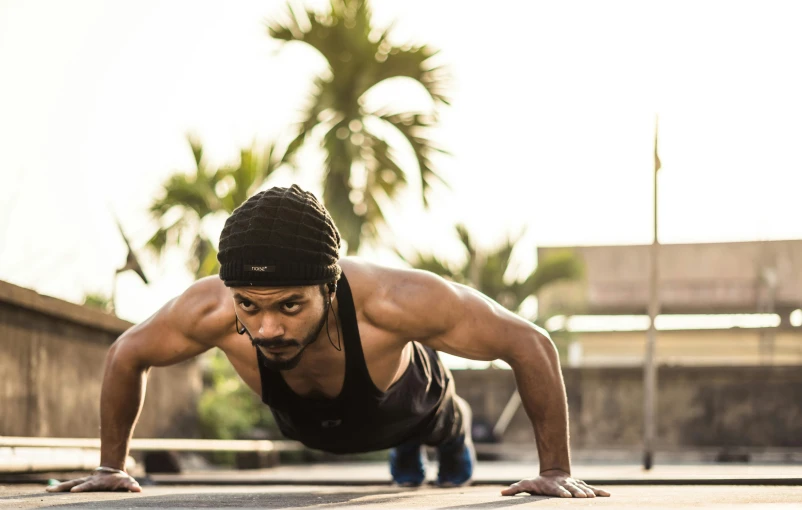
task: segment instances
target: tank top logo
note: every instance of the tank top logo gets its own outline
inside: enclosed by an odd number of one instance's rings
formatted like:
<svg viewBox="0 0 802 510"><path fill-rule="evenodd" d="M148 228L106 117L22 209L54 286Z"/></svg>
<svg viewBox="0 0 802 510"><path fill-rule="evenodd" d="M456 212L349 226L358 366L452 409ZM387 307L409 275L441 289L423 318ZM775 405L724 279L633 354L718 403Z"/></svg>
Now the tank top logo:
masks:
<svg viewBox="0 0 802 510"><path fill-rule="evenodd" d="M323 420L320 425L324 428L332 428L340 425L342 420L338 419L334 420Z"/></svg>

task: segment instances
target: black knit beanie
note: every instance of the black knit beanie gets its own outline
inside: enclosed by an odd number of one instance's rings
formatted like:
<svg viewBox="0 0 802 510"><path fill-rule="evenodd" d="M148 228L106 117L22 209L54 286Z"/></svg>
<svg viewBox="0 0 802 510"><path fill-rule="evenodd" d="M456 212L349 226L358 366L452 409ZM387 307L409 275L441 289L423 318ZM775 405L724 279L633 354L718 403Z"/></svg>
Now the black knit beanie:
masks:
<svg viewBox="0 0 802 510"><path fill-rule="evenodd" d="M339 265L340 235L331 217L323 205L310 193L304 191L295 184L288 188L275 187L255 194L234 211L227 220L220 236L218 259L221 265L220 276L226 286L304 286L336 281L340 274Z"/></svg>

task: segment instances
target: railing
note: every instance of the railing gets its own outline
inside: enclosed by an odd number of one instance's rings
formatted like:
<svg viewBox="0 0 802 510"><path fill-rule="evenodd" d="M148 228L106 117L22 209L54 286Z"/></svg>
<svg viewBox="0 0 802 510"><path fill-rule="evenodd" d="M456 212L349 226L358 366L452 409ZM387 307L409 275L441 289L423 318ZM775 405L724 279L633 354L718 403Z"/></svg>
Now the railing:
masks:
<svg viewBox="0 0 802 510"><path fill-rule="evenodd" d="M220 451L245 452L298 451L304 448L299 442L283 440L276 441L268 440L219 440L197 439L143 439L135 438L130 441L130 451L187 451L198 452ZM83 449L100 449L100 440L91 438L64 438L0 436L0 447L76 448Z"/></svg>
<svg viewBox="0 0 802 510"><path fill-rule="evenodd" d="M76 471L89 470L97 467L99 460L100 440L88 438L64 438L0 436L0 473L23 473L53 471ZM210 452L217 451L264 453L286 451L298 451L306 448L296 441L246 440L161 439L141 439L137 438L130 441L130 450L139 452L158 451ZM126 461L126 469L132 469L136 464L130 456Z"/></svg>

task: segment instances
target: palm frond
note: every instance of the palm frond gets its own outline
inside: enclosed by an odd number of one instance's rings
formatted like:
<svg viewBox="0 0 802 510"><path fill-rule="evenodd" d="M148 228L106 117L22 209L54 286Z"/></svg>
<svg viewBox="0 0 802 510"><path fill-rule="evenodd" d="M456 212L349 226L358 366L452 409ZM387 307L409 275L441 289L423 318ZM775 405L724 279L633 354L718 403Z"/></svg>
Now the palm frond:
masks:
<svg viewBox="0 0 802 510"><path fill-rule="evenodd" d="M450 101L446 94L450 84L450 76L444 66L434 66L430 64L432 58L440 52L428 45L422 45L410 48L400 48L394 47L386 53L381 51L385 46L380 42L379 47L377 71L374 82L371 86L378 84L387 79L399 77L408 77L420 83L425 89L435 103L450 105ZM386 35L382 33L382 40L386 40Z"/></svg>
<svg viewBox="0 0 802 510"><path fill-rule="evenodd" d="M233 183L233 188L226 194L220 198L224 205L226 211L230 213L245 201L250 196L250 192L256 182L260 182L260 171L259 167L262 163L260 156L256 154L253 148L241 149L239 164L235 166L225 167L219 170L222 179L230 179Z"/></svg>
<svg viewBox="0 0 802 510"><path fill-rule="evenodd" d="M482 291L486 293L508 309L517 310L521 302L529 296L524 292L522 283L518 281L508 283L506 276L510 267L512 254L521 236L515 237L508 237L504 243L484 254L481 263L481 275Z"/></svg>
<svg viewBox="0 0 802 510"><path fill-rule="evenodd" d="M464 224L458 224L455 226L455 230L461 243L462 243L465 248L468 255L469 259L474 257L477 251L476 245L475 245L467 228Z"/></svg>
<svg viewBox="0 0 802 510"><path fill-rule="evenodd" d="M193 134L187 134L187 140L190 145L191 151L192 151L196 169L203 169L203 149L202 144L197 136Z"/></svg>
<svg viewBox="0 0 802 510"><path fill-rule="evenodd" d="M186 217L182 216L167 226L160 226L157 230L146 243L146 246L154 251L157 255L161 255L173 239L180 239L180 232L189 228L189 221Z"/></svg>
<svg viewBox="0 0 802 510"><path fill-rule="evenodd" d="M320 122L320 117L323 112L334 107L335 103L332 97L331 84L329 80L317 76L314 82L312 90L307 100L307 104L304 110L301 114L301 120L292 128L293 132L297 133L293 139L289 142L281 161L290 163L299 149L303 144L311 135L314 129Z"/></svg>
<svg viewBox="0 0 802 510"><path fill-rule="evenodd" d="M202 236L198 236L195 241L192 258L190 262L190 266L194 273L196 278L201 278L219 273L219 263L217 259L217 252L210 240Z"/></svg>
<svg viewBox="0 0 802 510"><path fill-rule="evenodd" d="M446 262L431 254L416 253L413 258L408 258L398 249L394 247L394 252L403 262L416 269L428 271L453 281L462 283L464 280L463 276L458 271L454 271Z"/></svg>
<svg viewBox="0 0 802 510"><path fill-rule="evenodd" d="M368 167L371 184L368 188L379 187L389 199L393 199L406 184L407 180L405 172L400 168L388 143L365 129L364 133L365 141L363 145L365 163Z"/></svg>
<svg viewBox="0 0 802 510"><path fill-rule="evenodd" d="M418 163L423 203L427 208L429 204L427 193L434 182L438 181L447 186L446 181L435 172L430 158L434 152L448 153L439 147L431 140L422 135L420 131L433 127L433 122L426 116L418 114L383 114L378 117L387 122L402 133L412 148Z"/></svg>
<svg viewBox="0 0 802 510"><path fill-rule="evenodd" d="M552 254L543 260L538 262L538 265L534 272L526 279L522 285L523 289L527 296L531 295L535 295L543 288L548 285L561 280L574 280L582 278L584 270L581 260L576 255L569 251L557 252Z"/></svg>
<svg viewBox="0 0 802 510"><path fill-rule="evenodd" d="M365 209L365 214L363 215L363 222L360 232L363 238L370 239L375 239L378 234L378 227L386 223L386 219L381 204L381 199L376 190L376 186L368 186L363 193L363 202Z"/></svg>
<svg viewBox="0 0 802 510"><path fill-rule="evenodd" d="M267 21L267 29L269 37L284 42L303 42L320 52L332 68L337 63L342 46L341 37L336 25L344 23L343 14L344 10L334 7L338 2L332 2L332 11L327 14L320 14L311 9L306 9L299 13L288 7L283 14Z"/></svg>
<svg viewBox="0 0 802 510"><path fill-rule="evenodd" d="M169 178L163 186L163 196L154 200L150 207L151 213L159 217L175 205L180 205L187 209L195 212L198 217L202 217L215 210L216 197L209 181L201 182L189 178L183 174L175 174Z"/></svg>
<svg viewBox="0 0 802 510"><path fill-rule="evenodd" d="M168 233L168 229L160 227L146 243L146 246L154 250L155 253L161 255L166 247L167 243Z"/></svg>

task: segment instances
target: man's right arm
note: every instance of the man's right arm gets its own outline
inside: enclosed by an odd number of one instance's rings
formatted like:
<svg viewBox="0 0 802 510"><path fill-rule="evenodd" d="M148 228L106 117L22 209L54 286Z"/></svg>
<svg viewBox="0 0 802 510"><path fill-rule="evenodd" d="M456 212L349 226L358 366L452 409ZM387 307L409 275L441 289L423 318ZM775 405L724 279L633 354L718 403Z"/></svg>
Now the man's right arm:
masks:
<svg viewBox="0 0 802 510"><path fill-rule="evenodd" d="M180 296L170 301L151 317L123 333L111 347L107 353L101 393L100 412L101 466L123 471L130 440L144 400L148 370L152 367L169 366L196 356L216 345L234 326L232 306L219 279L210 277L196 282ZM134 479L124 473L96 472L91 476L66 482L47 489L52 492L63 491L141 490Z"/></svg>

